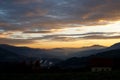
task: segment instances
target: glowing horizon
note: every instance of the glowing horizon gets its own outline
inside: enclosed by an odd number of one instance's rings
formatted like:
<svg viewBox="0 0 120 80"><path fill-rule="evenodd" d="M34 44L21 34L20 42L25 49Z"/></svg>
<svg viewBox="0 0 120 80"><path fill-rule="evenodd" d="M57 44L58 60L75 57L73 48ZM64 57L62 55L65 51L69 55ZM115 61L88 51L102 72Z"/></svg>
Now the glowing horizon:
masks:
<svg viewBox="0 0 120 80"><path fill-rule="evenodd" d="M119 31L120 33L119 24L120 26L120 21L118 21L112 24L109 24L102 27L103 26L93 26L92 28L92 25L90 29L86 27L82 27L74 28L63 29L63 32L61 29L61 32L57 32L56 35L60 35L59 34L63 36L65 36L61 34L65 34L70 35L67 37L72 37L77 38L81 36L76 35L81 33L84 34L85 34L85 32L80 31L78 30L80 29L84 29L84 31L86 30L86 33L87 33L94 32L101 33L101 28L103 33L105 32L108 33L106 32L110 33L108 32L112 33L110 35L108 34L110 37L113 36L113 39L108 39L110 38L106 39L99 39L99 36L98 39L89 39L87 40L83 38L83 39L81 38L77 40L78 39L70 41L68 39L67 43L66 41L61 41L57 40L59 41L54 41L54 40L50 42L49 43L49 39L48 41L42 40L44 41L36 41L36 43L31 45L32 44L28 44L28 47L39 48L44 48L48 49L53 48L78 48L90 46L95 45L110 46L120 41L120 38L115 39L116 37L114 39L114 36L118 36L120 35ZM73 33L74 35L76 36L69 36ZM107 34L103 34L101 35L106 35L107 37ZM84 37L84 35L80 35L83 37ZM22 45L20 46L25 46L26 45ZM109 30L106 29L110 28L109 29ZM115 26L114 28L112 27ZM92 29L93 27L93 31ZM70 33L71 31L72 33ZM21 45L17 45L19 46Z"/></svg>

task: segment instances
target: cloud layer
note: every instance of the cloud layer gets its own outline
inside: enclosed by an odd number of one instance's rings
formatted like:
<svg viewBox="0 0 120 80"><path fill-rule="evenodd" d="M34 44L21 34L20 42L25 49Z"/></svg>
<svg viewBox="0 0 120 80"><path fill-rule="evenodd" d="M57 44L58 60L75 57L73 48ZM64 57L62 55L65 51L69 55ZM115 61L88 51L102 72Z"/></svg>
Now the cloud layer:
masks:
<svg viewBox="0 0 120 80"><path fill-rule="evenodd" d="M17 36L21 40L17 42L20 43L27 43L26 40L28 40L28 44L29 43L31 39L36 40L42 40L44 39L49 40L64 41L68 41L82 39L109 39L120 38L117 32L116 35L112 35L112 33L89 33L72 35L65 35L67 34L61 35L56 34L54 33L59 32L63 29L66 28L70 28L86 26L90 26L103 25L110 24L111 22L118 21L120 20L120 0L0 0L0 35L3 37L0 37L0 43L10 42L14 43L14 38L15 40ZM5 38L6 36L6 40ZM11 39L12 37L12 41Z"/></svg>

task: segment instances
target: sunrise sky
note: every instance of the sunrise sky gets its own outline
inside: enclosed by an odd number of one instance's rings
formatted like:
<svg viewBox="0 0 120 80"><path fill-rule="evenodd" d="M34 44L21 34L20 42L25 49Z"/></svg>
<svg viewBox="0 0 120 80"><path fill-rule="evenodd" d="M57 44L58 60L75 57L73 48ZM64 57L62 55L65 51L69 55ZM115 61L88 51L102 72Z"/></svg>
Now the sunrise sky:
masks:
<svg viewBox="0 0 120 80"><path fill-rule="evenodd" d="M8 44L18 46L26 46L36 48L67 48L76 48L94 45L98 45L109 46L115 43L120 42L120 0L0 0L0 44Z"/></svg>

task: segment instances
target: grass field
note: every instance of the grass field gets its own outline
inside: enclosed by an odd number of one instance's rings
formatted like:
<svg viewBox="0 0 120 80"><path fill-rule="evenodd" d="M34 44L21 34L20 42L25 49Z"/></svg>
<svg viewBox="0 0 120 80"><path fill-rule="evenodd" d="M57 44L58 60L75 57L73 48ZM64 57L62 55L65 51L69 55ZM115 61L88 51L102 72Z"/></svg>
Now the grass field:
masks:
<svg viewBox="0 0 120 80"><path fill-rule="evenodd" d="M86 72L72 72L66 73L68 72L64 73L0 73L0 80L120 80L120 71L116 71L112 72L102 72L98 73Z"/></svg>

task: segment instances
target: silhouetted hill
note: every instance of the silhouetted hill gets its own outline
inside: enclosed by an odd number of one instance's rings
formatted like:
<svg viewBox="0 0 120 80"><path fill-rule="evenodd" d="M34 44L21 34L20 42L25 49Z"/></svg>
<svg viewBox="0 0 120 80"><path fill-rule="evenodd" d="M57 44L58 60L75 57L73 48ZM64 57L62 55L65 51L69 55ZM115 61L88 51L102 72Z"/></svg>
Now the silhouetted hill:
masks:
<svg viewBox="0 0 120 80"><path fill-rule="evenodd" d="M88 49L86 50L93 49L100 49L107 48L105 46L97 45L94 45L90 46L81 48L84 49Z"/></svg>
<svg viewBox="0 0 120 80"><path fill-rule="evenodd" d="M61 63L57 64L55 64L62 68L78 68L87 66L89 63L89 59L94 58L98 58L96 57L101 58L109 58L114 59L115 63L114 61L115 64L119 62L120 60L120 43L116 43L118 44L115 44L107 48L104 48L95 52L95 50L91 51L91 53L94 53L92 55L84 57L73 57L63 61ZM115 60L119 60L119 61L117 61ZM89 49L88 52L90 51Z"/></svg>
<svg viewBox="0 0 120 80"><path fill-rule="evenodd" d="M22 61L29 58L22 56L15 53L2 48L0 48L0 62L17 62Z"/></svg>
<svg viewBox="0 0 120 80"><path fill-rule="evenodd" d="M120 49L120 41L119 43L113 44L113 45L108 48L110 49Z"/></svg>
<svg viewBox="0 0 120 80"><path fill-rule="evenodd" d="M120 43L115 43L117 44L113 44L113 45L109 47L99 46L100 45L91 46L90 49L83 51L85 50L81 51L80 51L76 53L75 53L72 55L70 56L79 57L87 57L88 56L101 54L101 57L103 55L104 56L108 55L108 56L112 55L115 56L116 55L117 56L119 52L120 47ZM118 51L118 52L117 53L117 51Z"/></svg>
<svg viewBox="0 0 120 80"><path fill-rule="evenodd" d="M120 58L120 49L115 49L113 50L106 51L104 52L98 53L95 55L94 56L94 57L98 57L111 58Z"/></svg>
<svg viewBox="0 0 120 80"><path fill-rule="evenodd" d="M26 47L17 47L9 45L2 44L1 46L0 44L0 47L8 51L14 52L14 53L25 56L29 57L42 58L48 58L53 56L48 54L47 53L46 55L45 50L39 49L34 49Z"/></svg>
<svg viewBox="0 0 120 80"><path fill-rule="evenodd" d="M81 67L85 66L87 62L86 62L89 58L94 57L102 57L119 58L120 56L120 43L119 43L112 45L113 46L107 48L102 46L96 45L88 47L84 47L80 49L78 47L77 49L71 48L59 48L47 50L43 49L34 49L26 47L18 47L2 44L0 46L0 61L15 61L31 59L39 59L42 64L44 65L48 65L49 63L58 63L58 65L61 66L69 68L68 67L74 68L72 67ZM61 57L63 59L70 58L66 60L65 60L61 62L61 61ZM61 63L59 63L57 62L59 62Z"/></svg>
<svg viewBox="0 0 120 80"><path fill-rule="evenodd" d="M61 59L65 59L76 56L78 57L79 56L80 57L81 55L81 57L90 55L94 52L96 52L93 50L99 50L97 49L105 48L105 47L97 45L92 46L88 47L78 48L63 48L49 49L48 50L44 49L36 49L25 47L17 47L9 45L4 44L0 44L0 48L2 48L8 51L15 53L19 55L26 56L32 58L30 57L34 58L32 57L40 59L43 58L54 58Z"/></svg>
<svg viewBox="0 0 120 80"><path fill-rule="evenodd" d="M106 47L98 45L94 45L89 47L84 47L83 50L77 52L70 55L71 57L75 56L73 57L86 57L92 55L94 55L105 50L106 48Z"/></svg>
<svg viewBox="0 0 120 80"><path fill-rule="evenodd" d="M41 49L34 49L26 47L17 47L9 45L4 44L0 44L0 60L1 62L6 61L13 62L24 61L25 59L25 61L40 60L41 62L41 64L45 65L45 66L49 64L49 63L53 63L53 64L58 62L62 60L58 58L57 57L52 55L53 54L47 53L47 50Z"/></svg>
<svg viewBox="0 0 120 80"><path fill-rule="evenodd" d="M104 57L108 58L106 57L111 58L120 58L120 43L117 43L105 49L101 50L101 52L95 53L97 54L92 56L100 57Z"/></svg>

